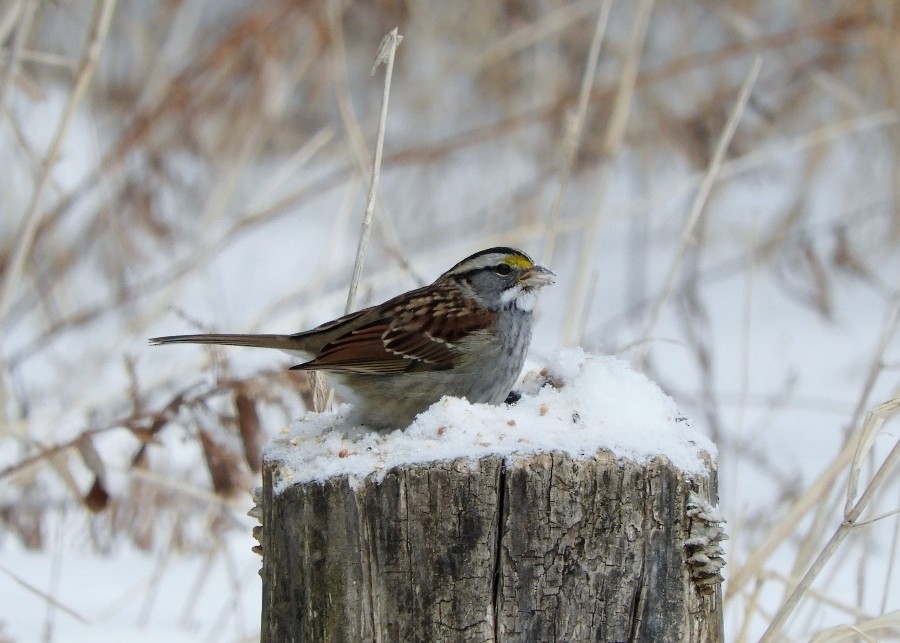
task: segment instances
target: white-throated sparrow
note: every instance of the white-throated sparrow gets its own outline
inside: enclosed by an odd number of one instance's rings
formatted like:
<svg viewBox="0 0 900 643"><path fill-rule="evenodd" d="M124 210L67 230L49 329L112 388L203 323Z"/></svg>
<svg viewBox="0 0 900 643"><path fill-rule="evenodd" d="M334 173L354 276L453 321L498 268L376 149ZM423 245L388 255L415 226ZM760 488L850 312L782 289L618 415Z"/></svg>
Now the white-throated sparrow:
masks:
<svg viewBox="0 0 900 643"><path fill-rule="evenodd" d="M291 335L201 334L151 338L151 344L190 343L277 348L311 360L292 368L327 371L341 397L355 405L354 419L377 428L402 428L444 395L467 398L471 402L496 404L504 401L521 370L531 337L533 308L538 289L553 282L554 273L532 261L523 251L501 246L477 252L458 263L431 284L397 296L381 304L355 312L305 332Z"/></svg>

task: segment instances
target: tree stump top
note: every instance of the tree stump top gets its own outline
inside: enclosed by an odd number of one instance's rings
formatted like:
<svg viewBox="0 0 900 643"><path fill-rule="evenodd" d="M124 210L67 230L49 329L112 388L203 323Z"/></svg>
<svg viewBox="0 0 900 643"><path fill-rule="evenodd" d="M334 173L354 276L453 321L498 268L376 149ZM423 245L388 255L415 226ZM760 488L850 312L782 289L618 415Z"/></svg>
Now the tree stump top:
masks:
<svg viewBox="0 0 900 643"><path fill-rule="evenodd" d="M608 356L590 355L578 348L561 351L547 367L527 371L517 392L522 396L513 404L494 406L469 403L463 399L445 398L423 414L407 429L384 434L342 423L348 407L344 406L332 413L310 414L267 446L266 461L278 464L274 482L277 493L294 484L345 476L355 481L374 474L378 481L395 466L469 458L473 460L486 456L562 452L574 458L591 458L600 451L640 464L662 458L686 474L706 475L715 470L716 446L681 415L672 399L646 377L632 370L625 362Z"/></svg>
<svg viewBox="0 0 900 643"><path fill-rule="evenodd" d="M381 434L342 425L341 413L308 417L266 450L257 510L262 526L255 530L263 557L263 642L419 641L504 642L533 641L673 641L721 643L722 518L716 509L715 447L689 424L659 388L616 359L588 356L577 350L564 352L546 368L526 374L520 399L514 405L472 405L458 399L443 399L403 431Z"/></svg>

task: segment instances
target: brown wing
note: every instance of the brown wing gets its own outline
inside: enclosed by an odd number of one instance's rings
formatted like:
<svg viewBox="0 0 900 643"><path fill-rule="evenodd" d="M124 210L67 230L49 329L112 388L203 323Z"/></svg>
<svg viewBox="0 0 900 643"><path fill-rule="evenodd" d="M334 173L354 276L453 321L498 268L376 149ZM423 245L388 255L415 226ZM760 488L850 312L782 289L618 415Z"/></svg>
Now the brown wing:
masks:
<svg viewBox="0 0 900 643"><path fill-rule="evenodd" d="M472 332L493 325L496 314L485 310L473 311L466 309L455 288L436 288L432 286L413 293L402 295L379 307L375 318L333 339L322 348L314 360L293 368L308 370L318 369L362 373L395 373L445 370L453 367L460 354L457 342ZM431 313L423 314L426 309L430 309Z"/></svg>

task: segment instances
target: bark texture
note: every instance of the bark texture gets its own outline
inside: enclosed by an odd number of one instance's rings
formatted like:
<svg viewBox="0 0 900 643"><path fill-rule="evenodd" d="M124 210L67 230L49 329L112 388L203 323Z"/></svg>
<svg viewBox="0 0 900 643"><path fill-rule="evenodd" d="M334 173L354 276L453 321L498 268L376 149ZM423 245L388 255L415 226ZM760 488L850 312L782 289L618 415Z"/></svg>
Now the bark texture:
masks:
<svg viewBox="0 0 900 643"><path fill-rule="evenodd" d="M410 465L390 470L379 483L373 476L353 482L344 477L290 486L277 495L273 490L282 464L265 461L262 499L263 604L262 641L722 641L720 526L711 505L716 503L715 474L691 477L661 460L646 464L618 460L606 453L580 460L557 452Z"/></svg>

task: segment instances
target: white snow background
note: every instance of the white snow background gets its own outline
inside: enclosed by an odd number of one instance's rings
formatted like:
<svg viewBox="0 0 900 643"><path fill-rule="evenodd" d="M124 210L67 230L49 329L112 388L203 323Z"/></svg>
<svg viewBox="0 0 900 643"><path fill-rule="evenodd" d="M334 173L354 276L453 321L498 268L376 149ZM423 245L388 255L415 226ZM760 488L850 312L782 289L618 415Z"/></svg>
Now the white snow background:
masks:
<svg viewBox="0 0 900 643"><path fill-rule="evenodd" d="M333 52L316 50L318 22L301 23L282 58L267 59L251 88L230 81L243 67L225 65L210 77L261 106L258 120L233 121L215 105L178 104L148 126L184 144L170 154L141 148L100 172L97 165L138 114L149 113L159 97L208 86L187 72L222 53L214 45L264 24L243 18L287 3L119 3L86 100L74 112L38 212L56 227L38 241L0 323L5 421L0 436L0 472L97 426L115 425L135 404L153 410L177 394L247 379L274 453L305 441L303 431L333 427L335 415L298 422L306 410L274 374L296 362L268 351L145 346L149 336L187 332L295 332L342 314L368 177L353 170L346 99L368 144L372 144L382 80L367 76L379 39L400 20L404 41L399 51L388 121L387 152L413 151L385 165L358 308L432 280L467 254L492 245L517 245L557 272L557 283L541 292L523 402L513 407L480 408L455 399L442 401L406 431L385 436L333 430L294 470L295 478L389 466L403 458L537 448L592 449L601 444L634 459L663 453L688 471L718 447L720 504L729 536L725 583L789 521L755 577L726 601L726 640L758 640L786 592L841 521L847 470L794 522L789 511L809 494L868 410L897 394L900 351L893 318L900 278L896 192L898 105L889 80L898 74L891 17L846 6L766 1L733 5L658 1L652 7L641 47L639 3L613 3L579 154L562 199L555 251L548 257L546 217L555 204L563 165L564 125L572 113L598 5L592 1L536 6L510 17L492 14L489 3L456 16L453 2L396 16L362 2L345 14L347 78ZM92 436L116 510L92 516L80 502L93 477L74 448L0 480L0 641L256 641L261 597L249 494L223 499L214 493L194 428L231 412L228 400L211 396L208 406L173 415L147 448L147 466L132 466L139 439L121 428ZM87 4L39 2L0 5L0 27L13 29L33 4L41 7L21 65L0 91L7 112L0 120L0 248L8 258L26 222L44 155L62 118L91 17ZM888 515L848 537L786 626L786 640L807 640L828 628L857 624L899 609L897 473L863 518ZM764 55L759 78L692 237L684 239L684 225L725 119L755 53ZM609 154L602 144L616 95L627 99L628 60L637 63L637 82L619 147ZM898 439L896 420L878 433L861 472L864 485ZM543 364L572 382L568 389L528 388ZM40 515L41 548L28 548L13 523ZM644 371L666 392L621 364L647 349ZM91 185L57 221L49 213L84 183ZM157 494L159 504L131 505L135 482ZM649 319L671 273L677 277L654 325ZM146 220L118 206L120 189L138 212L146 204ZM199 111L201 125L188 138L178 129ZM525 113L523 128L503 119ZM564 106L541 111L567 95Z"/></svg>

